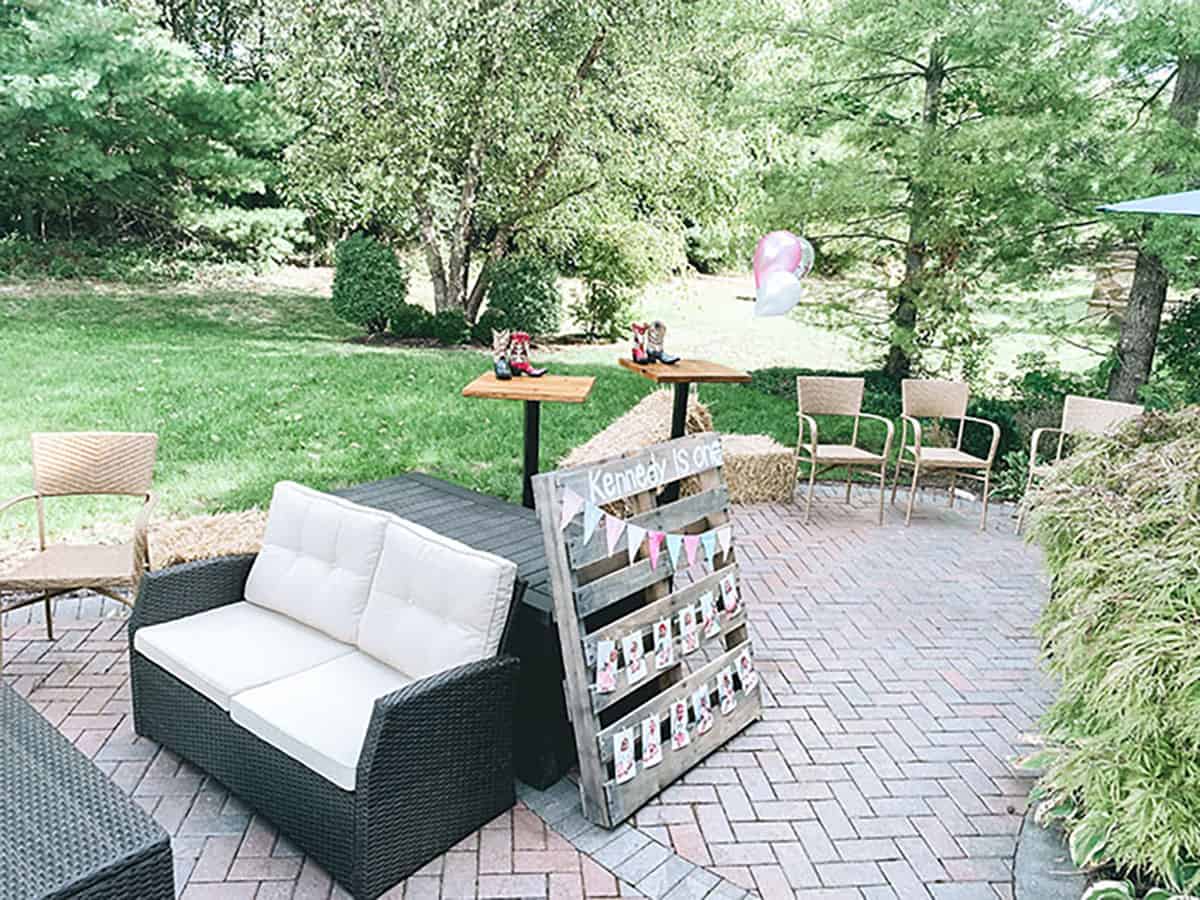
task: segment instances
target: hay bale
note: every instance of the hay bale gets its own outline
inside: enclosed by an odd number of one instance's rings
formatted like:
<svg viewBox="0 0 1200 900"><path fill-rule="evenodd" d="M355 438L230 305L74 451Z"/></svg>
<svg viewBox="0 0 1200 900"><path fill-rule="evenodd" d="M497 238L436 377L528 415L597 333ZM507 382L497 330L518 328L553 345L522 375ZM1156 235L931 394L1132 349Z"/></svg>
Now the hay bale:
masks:
<svg viewBox="0 0 1200 900"><path fill-rule="evenodd" d="M764 435L722 435L723 470L732 503L791 502L794 492L796 464L793 450Z"/></svg>
<svg viewBox="0 0 1200 900"><path fill-rule="evenodd" d="M560 466L568 468L593 464L646 447L669 441L673 408L673 392L668 389L654 391L603 430L565 456L560 462ZM712 417L707 407L693 395L689 397L685 433L690 434L713 431ZM602 507L611 514L629 517L634 511L631 504L623 500ZM695 477L681 480L681 495L688 495L698 492L698 481Z"/></svg>
<svg viewBox="0 0 1200 900"><path fill-rule="evenodd" d="M246 511L198 516L180 520L169 520L152 524L149 541L152 569L159 569L182 563L230 555L257 553L260 549L267 516L264 510L252 509Z"/></svg>

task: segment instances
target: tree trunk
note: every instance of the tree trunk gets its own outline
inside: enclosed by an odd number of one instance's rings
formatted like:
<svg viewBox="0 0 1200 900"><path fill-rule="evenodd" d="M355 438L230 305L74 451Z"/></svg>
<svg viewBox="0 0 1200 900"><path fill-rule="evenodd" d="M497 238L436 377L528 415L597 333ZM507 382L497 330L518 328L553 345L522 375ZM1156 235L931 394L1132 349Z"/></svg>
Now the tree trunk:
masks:
<svg viewBox="0 0 1200 900"><path fill-rule="evenodd" d="M1121 325L1117 349L1117 363L1110 375L1108 386L1108 398L1124 402L1136 402L1141 387L1147 383L1150 377L1169 280L1161 259L1139 247L1134 277ZM1188 131L1195 129L1200 108L1200 55L1180 59L1176 76L1177 80L1168 113L1178 126ZM1155 174L1166 175L1172 170L1169 165L1163 164L1155 167Z"/></svg>
<svg viewBox="0 0 1200 900"><path fill-rule="evenodd" d="M908 230L905 258L905 274L897 290L896 301L891 314L892 333L884 368L888 375L896 379L908 377L913 370L912 338L916 328L927 250L924 233L930 214L930 196L922 181L922 166L920 162L910 184ZM924 77L925 87L922 115L923 146L922 155L926 154L940 125L941 102L945 75L945 59L936 43L931 49Z"/></svg>

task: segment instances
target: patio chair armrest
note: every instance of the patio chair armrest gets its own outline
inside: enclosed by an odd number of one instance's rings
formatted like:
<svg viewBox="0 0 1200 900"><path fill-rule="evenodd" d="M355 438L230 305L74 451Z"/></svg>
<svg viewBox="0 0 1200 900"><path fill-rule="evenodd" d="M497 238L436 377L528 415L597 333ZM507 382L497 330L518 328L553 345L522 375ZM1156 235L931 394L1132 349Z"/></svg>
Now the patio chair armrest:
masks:
<svg viewBox="0 0 1200 900"><path fill-rule="evenodd" d="M4 501L0 502L0 513L23 502L36 499L37 494L28 494L14 497Z"/></svg>
<svg viewBox="0 0 1200 900"><path fill-rule="evenodd" d="M1048 433L1063 433L1063 429L1056 427L1039 427L1033 431L1031 438L1029 466L1031 471L1036 464L1039 445L1042 436Z"/></svg>
<svg viewBox="0 0 1200 900"><path fill-rule="evenodd" d="M514 798L513 723L520 661L514 656L503 655L461 666L418 680L376 700L358 765L355 791L368 824L403 819L420 821L423 827L455 832L455 823L478 827L477 814L496 815L489 810L511 806Z"/></svg>
<svg viewBox="0 0 1200 900"><path fill-rule="evenodd" d="M994 459L998 446L1001 434L1000 427L992 421L976 417L968 416L963 416L963 421L989 426L992 431L992 439L986 463L990 466Z"/></svg>
<svg viewBox="0 0 1200 900"><path fill-rule="evenodd" d="M920 422L915 418L901 414L901 423L912 427L914 434L914 446L918 455L922 448L922 428ZM902 455L905 449L903 445L903 433L902 436L902 445L900 451Z"/></svg>
<svg viewBox="0 0 1200 900"><path fill-rule="evenodd" d="M149 523L153 513L158 503L158 495L152 491L146 494L146 500L142 507L139 511L134 524L134 578L135 588L150 567L149 543L148 539Z"/></svg>
<svg viewBox="0 0 1200 900"><path fill-rule="evenodd" d="M865 418L877 421L883 423L886 427L886 437L882 456L886 457L890 456L890 452L894 439L895 430L893 421L881 415L863 412L859 413L860 418Z"/></svg>
<svg viewBox="0 0 1200 900"><path fill-rule="evenodd" d="M798 411L798 418L800 423L797 450L804 446L804 437L805 425L807 425L811 432L811 442L807 447L815 461L816 455L816 449L818 442L818 426L814 417Z"/></svg>
<svg viewBox="0 0 1200 900"><path fill-rule="evenodd" d="M129 621L128 630L131 647L137 628L162 623L243 600L246 581L256 554L223 557L186 563L147 573L140 579L135 603Z"/></svg>

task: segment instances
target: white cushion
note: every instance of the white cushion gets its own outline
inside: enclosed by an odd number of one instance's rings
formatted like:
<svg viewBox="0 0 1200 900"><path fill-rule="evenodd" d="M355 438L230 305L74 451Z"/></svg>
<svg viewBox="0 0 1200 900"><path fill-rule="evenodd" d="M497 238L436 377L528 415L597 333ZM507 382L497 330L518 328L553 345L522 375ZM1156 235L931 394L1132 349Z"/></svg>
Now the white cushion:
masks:
<svg viewBox="0 0 1200 900"><path fill-rule="evenodd" d="M261 550L251 570L245 589L246 600L289 616L346 643L355 642L390 516L290 482L280 482L275 488Z"/></svg>
<svg viewBox="0 0 1200 900"><path fill-rule="evenodd" d="M387 527L383 551L359 630L358 647L416 680L464 664L496 655L511 603L517 565L500 557L474 549L402 519L395 518Z"/></svg>
<svg viewBox="0 0 1200 900"><path fill-rule="evenodd" d="M375 700L409 683L412 679L364 654L356 651L314 668L234 696L229 712L233 721L346 791L355 790L357 764L371 718Z"/></svg>
<svg viewBox="0 0 1200 900"><path fill-rule="evenodd" d="M239 602L161 624L142 627L135 632L134 647L141 654L222 708L228 710L232 695L294 674L356 651L352 646L337 641L288 617L249 603Z"/></svg>

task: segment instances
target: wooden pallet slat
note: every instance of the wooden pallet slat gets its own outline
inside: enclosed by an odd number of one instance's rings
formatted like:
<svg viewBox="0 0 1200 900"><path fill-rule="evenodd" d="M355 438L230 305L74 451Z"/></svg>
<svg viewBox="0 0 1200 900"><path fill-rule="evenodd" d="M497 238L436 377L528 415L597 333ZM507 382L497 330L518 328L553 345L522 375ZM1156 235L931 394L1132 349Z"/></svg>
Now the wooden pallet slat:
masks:
<svg viewBox="0 0 1200 900"><path fill-rule="evenodd" d="M689 571L690 583L675 586L677 570L664 545L656 567L650 564L644 544L630 561L626 531L610 554L602 522L589 542L582 541L581 514L563 530L560 526L564 493L569 490L597 507L622 501L633 511L626 524L677 534L699 534L729 523L728 491L722 479L720 441L715 434L696 434L591 466L542 474L533 479L537 513L541 526L566 676L567 705L580 757L580 787L585 817L606 827L614 827L674 780L762 715L758 682L747 692L735 674L737 705L729 714L720 713L716 680L725 666L735 669L738 657L750 648L745 596L741 591L735 546L727 553L718 549L711 562L698 560L699 570ZM631 780L617 785L613 769L613 738L626 728L634 729L636 754L641 752L640 731L642 720L655 715L661 731L673 701L690 698L701 685L708 686L713 708L713 726L703 735L693 732L688 747L671 751L669 731L663 746L663 760L647 769L638 754L637 773ZM617 672L617 690L601 694L595 690L597 646L600 640L620 641L635 632L641 634L648 673L632 685L627 682L624 665ZM708 639L700 632L700 648L685 656L676 624L678 613L711 591L722 630ZM671 621L676 661L661 670L655 667L652 630L662 617ZM656 500L663 485L686 478L697 479L699 491L659 507ZM732 615L720 608L720 582L730 574L738 583L739 603Z"/></svg>

